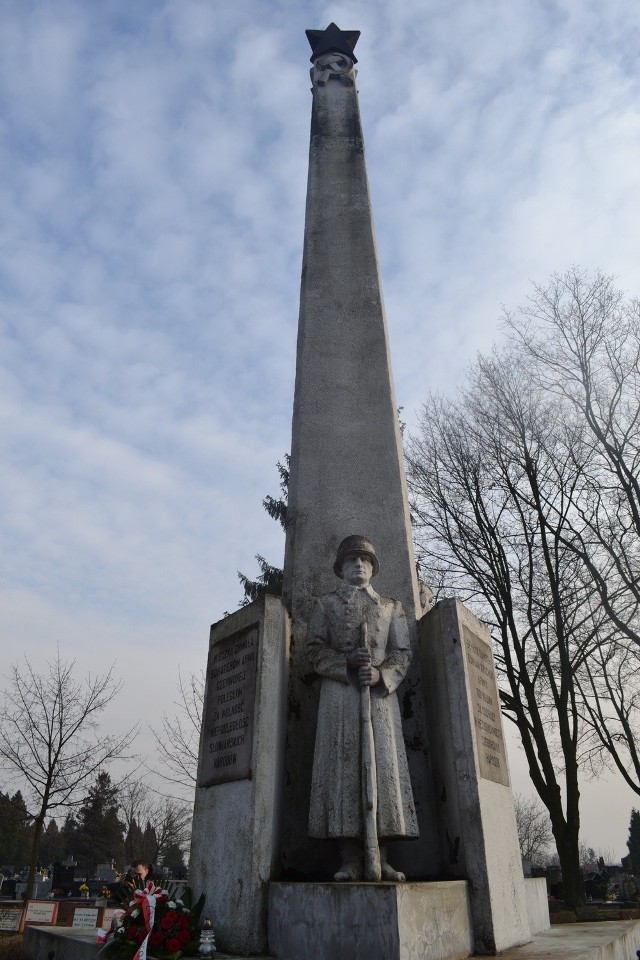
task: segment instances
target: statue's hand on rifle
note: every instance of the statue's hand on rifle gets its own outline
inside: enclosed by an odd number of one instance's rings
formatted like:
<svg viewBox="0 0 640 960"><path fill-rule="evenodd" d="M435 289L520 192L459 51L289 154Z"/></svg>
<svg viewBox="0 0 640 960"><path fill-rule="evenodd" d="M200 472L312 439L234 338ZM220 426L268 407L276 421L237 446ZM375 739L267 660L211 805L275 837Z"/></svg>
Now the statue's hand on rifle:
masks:
<svg viewBox="0 0 640 960"><path fill-rule="evenodd" d="M371 653L366 647L359 647L350 653L347 657L347 663L349 667L357 672L358 681L361 687L368 686L375 686L380 680L380 670L371 664Z"/></svg>

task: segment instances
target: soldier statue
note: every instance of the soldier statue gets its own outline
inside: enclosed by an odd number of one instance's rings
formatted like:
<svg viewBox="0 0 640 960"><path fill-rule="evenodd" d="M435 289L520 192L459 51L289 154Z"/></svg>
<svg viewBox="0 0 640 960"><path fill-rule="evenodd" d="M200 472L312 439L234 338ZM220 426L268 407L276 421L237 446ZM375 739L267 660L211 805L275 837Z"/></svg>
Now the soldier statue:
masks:
<svg viewBox="0 0 640 960"><path fill-rule="evenodd" d="M386 843L391 840L419 836L396 692L407 671L412 656L406 619L400 601L378 595L369 582L380 570L374 547L365 536L355 535L345 538L339 546L333 570L343 582L334 592L316 598L309 631L309 657L316 673L322 676L314 757L309 822L309 836L339 840L341 865L334 878L338 881L379 880L403 881L406 877L387 862Z"/></svg>

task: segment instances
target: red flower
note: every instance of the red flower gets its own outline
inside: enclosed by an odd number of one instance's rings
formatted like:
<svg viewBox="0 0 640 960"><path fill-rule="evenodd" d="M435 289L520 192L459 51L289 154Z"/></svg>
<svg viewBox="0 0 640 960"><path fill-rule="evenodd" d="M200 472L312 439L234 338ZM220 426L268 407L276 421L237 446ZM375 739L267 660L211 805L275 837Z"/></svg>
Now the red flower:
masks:
<svg viewBox="0 0 640 960"><path fill-rule="evenodd" d="M176 952L181 951L182 945L179 939L174 937L167 941L166 947L169 952Z"/></svg>
<svg viewBox="0 0 640 960"><path fill-rule="evenodd" d="M178 939L182 944L186 944L191 938L191 932L187 929L181 929L176 935L176 939Z"/></svg>
<svg viewBox="0 0 640 960"><path fill-rule="evenodd" d="M147 934L145 929L140 929L142 930L137 931L135 939L137 940L138 944L142 944L142 943L145 939Z"/></svg>
<svg viewBox="0 0 640 960"><path fill-rule="evenodd" d="M160 922L160 926L164 931L171 929L175 924L178 920L178 915L175 911L169 910L165 915Z"/></svg>
<svg viewBox="0 0 640 960"><path fill-rule="evenodd" d="M150 936L150 943L152 946L156 946L162 943L164 938L160 931L154 930Z"/></svg>

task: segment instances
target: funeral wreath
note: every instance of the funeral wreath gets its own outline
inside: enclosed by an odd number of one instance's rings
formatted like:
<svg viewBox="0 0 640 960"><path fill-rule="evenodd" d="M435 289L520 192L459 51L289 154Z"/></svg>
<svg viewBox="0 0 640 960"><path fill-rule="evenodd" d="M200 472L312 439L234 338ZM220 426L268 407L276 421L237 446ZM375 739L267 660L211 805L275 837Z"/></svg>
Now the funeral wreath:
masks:
<svg viewBox="0 0 640 960"><path fill-rule="evenodd" d="M197 955L200 935L199 921L204 901L204 895L193 905L190 888L186 888L179 899L173 898L170 891L157 886L152 882L148 882L144 889L135 891L125 910L117 919L115 929L108 934L109 938L100 952L102 960L146 960L147 956L167 960L176 960L183 955Z"/></svg>

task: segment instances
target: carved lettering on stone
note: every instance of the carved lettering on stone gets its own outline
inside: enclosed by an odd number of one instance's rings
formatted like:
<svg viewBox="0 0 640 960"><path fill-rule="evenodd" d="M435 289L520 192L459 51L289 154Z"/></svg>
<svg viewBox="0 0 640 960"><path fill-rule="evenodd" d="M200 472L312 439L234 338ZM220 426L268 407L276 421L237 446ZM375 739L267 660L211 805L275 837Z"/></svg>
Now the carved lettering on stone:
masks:
<svg viewBox="0 0 640 960"><path fill-rule="evenodd" d="M22 917L23 905L3 905L0 909L0 931L7 932L16 932L19 930Z"/></svg>
<svg viewBox="0 0 640 960"><path fill-rule="evenodd" d="M218 642L210 648L207 669L207 690L203 722L203 739L199 786L206 787L226 782L251 778L251 765L259 628L257 623Z"/></svg>
<svg viewBox="0 0 640 960"><path fill-rule="evenodd" d="M480 777L508 786L510 785L501 721L500 703L491 649L488 643L475 634L468 627L463 626L464 649L468 673L471 697L471 705L475 729L479 761Z"/></svg>

